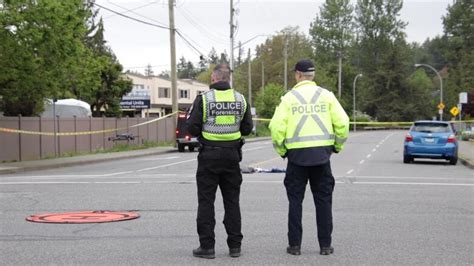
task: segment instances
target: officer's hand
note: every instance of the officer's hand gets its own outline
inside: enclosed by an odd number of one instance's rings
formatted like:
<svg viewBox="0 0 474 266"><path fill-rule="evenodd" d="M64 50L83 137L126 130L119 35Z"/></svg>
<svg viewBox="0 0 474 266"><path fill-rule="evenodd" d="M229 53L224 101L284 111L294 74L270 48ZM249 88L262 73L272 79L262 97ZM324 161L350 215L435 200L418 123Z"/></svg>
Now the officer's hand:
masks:
<svg viewBox="0 0 474 266"><path fill-rule="evenodd" d="M333 146L333 148L332 148L334 153L339 153L339 150L335 149L337 148Z"/></svg>
<svg viewBox="0 0 474 266"><path fill-rule="evenodd" d="M284 159L287 157L287 153L283 154L285 155L281 155L281 158Z"/></svg>

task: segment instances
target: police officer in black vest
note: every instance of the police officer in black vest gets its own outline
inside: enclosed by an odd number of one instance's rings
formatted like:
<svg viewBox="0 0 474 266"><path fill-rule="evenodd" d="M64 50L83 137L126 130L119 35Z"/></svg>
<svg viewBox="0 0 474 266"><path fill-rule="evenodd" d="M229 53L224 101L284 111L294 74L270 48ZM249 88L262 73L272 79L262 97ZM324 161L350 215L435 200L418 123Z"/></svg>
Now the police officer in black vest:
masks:
<svg viewBox="0 0 474 266"><path fill-rule="evenodd" d="M198 167L196 176L198 195L197 229L200 243L198 248L193 250L193 256L210 259L215 258L215 236L214 232L215 224L215 217L214 204L217 187L220 187L224 203L225 214L223 222L228 235L227 242L229 249L229 256L234 257L239 257L241 252L241 242L243 237L241 231L241 216L239 203L240 189L242 178L239 163L242 158L241 148L243 144L241 137L250 134L253 127L250 108L242 95L230 87L230 69L227 65L221 64L216 66L211 75L211 90L197 96L190 111L187 123L189 133L199 138L200 146L198 158Z"/></svg>

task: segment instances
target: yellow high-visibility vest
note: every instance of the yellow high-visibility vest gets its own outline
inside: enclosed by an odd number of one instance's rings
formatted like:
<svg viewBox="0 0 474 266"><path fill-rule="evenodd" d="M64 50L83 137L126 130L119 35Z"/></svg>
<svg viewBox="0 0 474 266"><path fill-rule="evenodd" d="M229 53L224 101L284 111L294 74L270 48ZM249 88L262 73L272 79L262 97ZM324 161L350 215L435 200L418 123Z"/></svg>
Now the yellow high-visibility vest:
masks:
<svg viewBox="0 0 474 266"><path fill-rule="evenodd" d="M203 122L202 135L205 139L213 141L227 141L238 140L241 138L240 125L246 110L246 102L244 96L232 89L228 89L226 90L214 90L208 91L202 94L203 104Z"/></svg>
<svg viewBox="0 0 474 266"><path fill-rule="evenodd" d="M303 81L298 83L295 87L283 96L279 105L276 109L269 126L274 147L280 155L284 155L288 149L293 149L334 145L337 151L342 150L343 144L348 137L349 127L349 119L346 113L332 92L318 86L312 81Z"/></svg>

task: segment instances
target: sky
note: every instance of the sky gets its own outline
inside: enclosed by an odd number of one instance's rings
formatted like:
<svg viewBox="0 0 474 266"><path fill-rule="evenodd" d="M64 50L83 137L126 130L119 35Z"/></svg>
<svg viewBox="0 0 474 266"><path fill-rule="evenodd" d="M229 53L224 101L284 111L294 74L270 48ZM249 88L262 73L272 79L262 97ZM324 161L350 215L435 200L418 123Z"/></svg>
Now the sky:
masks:
<svg viewBox="0 0 474 266"><path fill-rule="evenodd" d="M176 35L176 53L177 61L183 56L189 61L195 63L199 61L199 54L208 55L213 46L218 54L225 51L230 55L230 0L176 0L175 12L175 27L194 48L190 47L180 36ZM324 0L234 0L234 7L237 11L233 21L238 25L234 39L236 45L240 42L245 43L243 51L254 50L257 45L264 42L267 37L289 26L298 27L300 32L308 35L310 24L319 12ZM156 75L170 69L170 41L169 30L144 24L121 16L101 8L98 14L103 17L105 28L105 39L116 55L125 70L142 72L149 63ZM428 38L432 38L443 33L442 17L446 15L448 6L453 0L405 0L400 16L402 20L408 23L405 29L408 41L421 43ZM96 0L97 4L130 17L163 27L169 27L168 6L168 0ZM238 53L234 49L234 56Z"/></svg>

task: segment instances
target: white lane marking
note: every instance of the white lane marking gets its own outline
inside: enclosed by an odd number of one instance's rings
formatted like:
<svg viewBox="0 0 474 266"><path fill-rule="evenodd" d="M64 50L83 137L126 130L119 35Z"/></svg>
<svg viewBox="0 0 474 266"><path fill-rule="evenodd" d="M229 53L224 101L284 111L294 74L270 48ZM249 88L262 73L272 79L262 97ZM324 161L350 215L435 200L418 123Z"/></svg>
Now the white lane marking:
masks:
<svg viewBox="0 0 474 266"><path fill-rule="evenodd" d="M32 177L28 176L14 177L8 177L4 179L16 179L14 180L23 179L28 179L32 178L36 180L51 180L72 179L70 180L79 179L99 179L105 176L83 176L77 175L72 178L69 176L63 176L59 175L57 176L52 176ZM137 175L117 176L113 177L113 179L126 179L131 178L129 179L144 178L160 178L173 177L178 176L178 174L165 174L153 173L153 176L135 176ZM131 171L129 172L123 172L126 173L135 173ZM180 177L185 177L187 176L179 175Z"/></svg>
<svg viewBox="0 0 474 266"><path fill-rule="evenodd" d="M74 175L48 175L28 176L2 176L2 179L13 178L17 179L22 178L32 178L39 179L58 178L72 178L76 177L87 178L106 177L121 175L131 173L133 173L133 171L125 171L123 172L119 172L104 174L92 174L78 175L80 174Z"/></svg>
<svg viewBox="0 0 474 266"><path fill-rule="evenodd" d="M362 160L358 163L361 164L362 164L366 161L364 160Z"/></svg>
<svg viewBox="0 0 474 266"><path fill-rule="evenodd" d="M369 154L365 157L370 158L371 156L371 154Z"/></svg>
<svg viewBox="0 0 474 266"><path fill-rule="evenodd" d="M373 152L377 151L376 150L375 147L372 151Z"/></svg>
<svg viewBox="0 0 474 266"><path fill-rule="evenodd" d="M379 143L377 146L376 144L376 148L379 148L380 147Z"/></svg>
<svg viewBox="0 0 474 266"><path fill-rule="evenodd" d="M407 182L354 182L351 184L357 184L376 185L423 185L442 186L474 186L474 184L468 183L425 183Z"/></svg>
<svg viewBox="0 0 474 266"><path fill-rule="evenodd" d="M166 167L175 165L190 162L198 160L196 159L192 159L188 160L172 163L158 166L154 167L145 168L137 170L136 171L136 172L140 172L152 170Z"/></svg>
<svg viewBox="0 0 474 266"><path fill-rule="evenodd" d="M243 149L243 152L251 151L258 150L265 148L265 146L260 146L253 148Z"/></svg>
<svg viewBox="0 0 474 266"><path fill-rule="evenodd" d="M348 175L352 173L353 171L353 169L349 170L346 174Z"/></svg>
<svg viewBox="0 0 474 266"><path fill-rule="evenodd" d="M117 182L111 181L83 182L0 182L0 185L48 185L55 184L53 185L62 184L66 185L71 184L195 184L196 181L189 180L191 181L125 181ZM336 181L337 184L356 185L414 185L421 186L419 185L434 186L474 186L474 184L470 183L426 183L404 182L357 182L347 183L340 181ZM244 183L260 183L265 184L272 183L277 184L281 184L284 182L281 180L245 180Z"/></svg>
<svg viewBox="0 0 474 266"><path fill-rule="evenodd" d="M456 178L450 177L412 177L408 176L404 177L400 176L342 176L337 178L351 178L370 179L410 179L417 180L415 179L424 180L465 180L472 181L474 180L473 178L465 177L460 177Z"/></svg>
<svg viewBox="0 0 474 266"><path fill-rule="evenodd" d="M151 161L166 160L177 159L181 157L179 156L174 156L170 157L158 158L153 158L139 159L142 161Z"/></svg>

